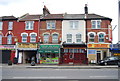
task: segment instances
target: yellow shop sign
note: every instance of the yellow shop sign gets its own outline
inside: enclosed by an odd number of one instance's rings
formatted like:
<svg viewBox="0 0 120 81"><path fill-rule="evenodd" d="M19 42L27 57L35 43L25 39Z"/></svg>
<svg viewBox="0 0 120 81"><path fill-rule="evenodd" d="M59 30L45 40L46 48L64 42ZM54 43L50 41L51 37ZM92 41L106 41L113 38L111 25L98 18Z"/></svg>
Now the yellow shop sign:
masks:
<svg viewBox="0 0 120 81"><path fill-rule="evenodd" d="M88 44L87 47L90 48L110 48L109 44Z"/></svg>
<svg viewBox="0 0 120 81"><path fill-rule="evenodd" d="M34 43L29 44L27 44L23 43L25 44L21 43L19 45L18 43L18 48L37 48L37 44L32 44Z"/></svg>

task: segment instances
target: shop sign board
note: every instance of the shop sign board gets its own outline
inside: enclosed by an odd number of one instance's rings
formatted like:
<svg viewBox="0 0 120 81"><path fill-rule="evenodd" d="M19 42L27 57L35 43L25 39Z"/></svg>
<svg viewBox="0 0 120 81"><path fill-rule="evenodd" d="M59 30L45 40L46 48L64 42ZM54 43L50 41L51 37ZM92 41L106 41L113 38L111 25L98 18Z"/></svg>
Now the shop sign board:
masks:
<svg viewBox="0 0 120 81"><path fill-rule="evenodd" d="M88 44L87 47L90 48L110 48L110 45L108 44Z"/></svg>
<svg viewBox="0 0 120 81"><path fill-rule="evenodd" d="M18 48L37 48L37 44L35 43L28 43L30 44L24 43L19 43L18 46Z"/></svg>
<svg viewBox="0 0 120 81"><path fill-rule="evenodd" d="M15 50L15 45L0 45L0 50Z"/></svg>
<svg viewBox="0 0 120 81"><path fill-rule="evenodd" d="M39 52L40 53L59 53L60 45L40 45Z"/></svg>

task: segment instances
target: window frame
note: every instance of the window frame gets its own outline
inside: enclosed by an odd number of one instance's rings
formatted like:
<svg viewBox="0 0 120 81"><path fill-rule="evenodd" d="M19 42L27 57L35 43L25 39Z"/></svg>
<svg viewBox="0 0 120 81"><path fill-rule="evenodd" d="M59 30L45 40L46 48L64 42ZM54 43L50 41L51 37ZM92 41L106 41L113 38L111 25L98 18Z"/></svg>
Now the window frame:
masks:
<svg viewBox="0 0 120 81"><path fill-rule="evenodd" d="M3 37L0 33L0 44L2 44L2 37Z"/></svg>
<svg viewBox="0 0 120 81"><path fill-rule="evenodd" d="M3 30L3 23L4 22L0 21L0 30Z"/></svg>
<svg viewBox="0 0 120 81"><path fill-rule="evenodd" d="M98 39L100 43L103 43L105 42L105 40L105 34L104 33L102 33L101 32L98 36ZM100 35L99 37L100 34L102 34L104 35L104 37L100 38ZM102 40L103 38L103 41L102 42L99 40Z"/></svg>
<svg viewBox="0 0 120 81"><path fill-rule="evenodd" d="M46 33L46 34L43 35L43 42L45 43L49 43L49 39L50 35ZM44 36L47 35L48 35L48 38ZM47 42L46 40L47 38Z"/></svg>
<svg viewBox="0 0 120 81"><path fill-rule="evenodd" d="M52 34L52 43L58 43L58 41L59 35L55 33L56 34ZM56 39L53 39L53 35L57 35L58 36L54 38Z"/></svg>
<svg viewBox="0 0 120 81"><path fill-rule="evenodd" d="M101 20L91 20L91 28L94 29L101 29ZM95 22L94 24L92 23ZM100 22L99 24L97 23Z"/></svg>
<svg viewBox="0 0 120 81"><path fill-rule="evenodd" d="M78 28L79 24L78 26L79 22L80 21L75 20L73 21L69 21L70 27L70 29L78 29Z"/></svg>
<svg viewBox="0 0 120 81"><path fill-rule="evenodd" d="M34 21L25 21L25 30L33 30L34 28Z"/></svg>
<svg viewBox="0 0 120 81"><path fill-rule="evenodd" d="M67 38L67 43L72 43L72 34L67 34L66 38ZM71 35L69 38L68 35ZM69 41L68 40L71 40L71 42Z"/></svg>
<svg viewBox="0 0 120 81"><path fill-rule="evenodd" d="M95 42L94 38L95 40L95 35L96 34L92 33L89 34L89 41L89 42L94 43ZM94 36L94 37L91 37L90 35L93 34ZM92 41L90 41L90 40L94 40Z"/></svg>
<svg viewBox="0 0 120 81"><path fill-rule="evenodd" d="M36 33L31 33L30 36L30 42L36 42L36 37ZM35 35L35 38L32 38L32 35ZM34 39L35 41L31 41Z"/></svg>
<svg viewBox="0 0 120 81"><path fill-rule="evenodd" d="M7 44L12 44L12 36L13 35L9 34L7 36Z"/></svg>
<svg viewBox="0 0 120 81"><path fill-rule="evenodd" d="M81 43L82 41L82 34L79 33L77 34L76 35L76 43ZM80 40L80 42L77 41L78 40ZM79 35L80 37L77 36Z"/></svg>
<svg viewBox="0 0 120 81"><path fill-rule="evenodd" d="M28 37L27 33L23 33L22 36L22 41L23 42L27 42L27 41L27 37ZM23 38L23 35L26 35L26 38ZM23 41L24 40L26 40L26 41Z"/></svg>
<svg viewBox="0 0 120 81"><path fill-rule="evenodd" d="M47 30L52 29L56 29L56 21L46 21L46 29L49 29Z"/></svg>
<svg viewBox="0 0 120 81"><path fill-rule="evenodd" d="M8 30L13 30L13 22L11 21L9 22L8 23ZM12 24L11 25L11 23L12 23Z"/></svg>

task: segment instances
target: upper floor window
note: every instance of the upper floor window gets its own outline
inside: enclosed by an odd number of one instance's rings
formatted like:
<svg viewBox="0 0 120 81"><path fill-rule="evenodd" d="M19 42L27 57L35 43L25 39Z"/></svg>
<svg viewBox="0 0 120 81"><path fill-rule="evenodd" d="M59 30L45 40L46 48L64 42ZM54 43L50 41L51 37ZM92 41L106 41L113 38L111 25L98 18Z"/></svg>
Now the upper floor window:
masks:
<svg viewBox="0 0 120 81"><path fill-rule="evenodd" d="M8 25L8 30L12 30L13 28L13 22L9 22Z"/></svg>
<svg viewBox="0 0 120 81"><path fill-rule="evenodd" d="M10 33L7 37L7 44L12 44L12 35Z"/></svg>
<svg viewBox="0 0 120 81"><path fill-rule="evenodd" d="M78 21L70 21L70 28L73 29L77 29L78 27Z"/></svg>
<svg viewBox="0 0 120 81"><path fill-rule="evenodd" d="M53 34L52 37L52 43L58 43L58 34Z"/></svg>
<svg viewBox="0 0 120 81"><path fill-rule="evenodd" d="M26 24L25 29L28 30L33 30L34 28L34 21L27 21L25 22Z"/></svg>
<svg viewBox="0 0 120 81"><path fill-rule="evenodd" d="M2 30L3 22L0 22L0 30Z"/></svg>
<svg viewBox="0 0 120 81"><path fill-rule="evenodd" d="M27 42L27 34L22 34L22 42Z"/></svg>
<svg viewBox="0 0 120 81"><path fill-rule="evenodd" d="M67 42L70 43L72 42L72 34L67 34Z"/></svg>
<svg viewBox="0 0 120 81"><path fill-rule="evenodd" d="M0 44L2 44L2 35L0 35Z"/></svg>
<svg viewBox="0 0 120 81"><path fill-rule="evenodd" d="M76 34L76 42L79 43L81 42L81 34Z"/></svg>
<svg viewBox="0 0 120 81"><path fill-rule="evenodd" d="M104 35L105 34L101 33L99 35L99 42L104 42Z"/></svg>
<svg viewBox="0 0 120 81"><path fill-rule="evenodd" d="M99 20L92 20L92 29L100 29L101 27L101 21Z"/></svg>
<svg viewBox="0 0 120 81"><path fill-rule="evenodd" d="M30 42L36 42L36 34L31 34L30 37Z"/></svg>
<svg viewBox="0 0 120 81"><path fill-rule="evenodd" d="M89 36L89 42L94 42L95 36L93 33L90 33Z"/></svg>
<svg viewBox="0 0 120 81"><path fill-rule="evenodd" d="M55 25L55 21L47 21L47 29L55 29L56 28Z"/></svg>
<svg viewBox="0 0 120 81"><path fill-rule="evenodd" d="M44 34L43 41L44 39L44 43L49 43L49 34Z"/></svg>

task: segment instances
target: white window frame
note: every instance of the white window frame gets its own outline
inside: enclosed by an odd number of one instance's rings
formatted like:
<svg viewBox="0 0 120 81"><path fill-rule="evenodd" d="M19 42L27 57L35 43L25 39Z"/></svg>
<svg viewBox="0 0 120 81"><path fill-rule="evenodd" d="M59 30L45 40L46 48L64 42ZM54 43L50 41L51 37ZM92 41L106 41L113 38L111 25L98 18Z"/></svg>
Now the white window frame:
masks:
<svg viewBox="0 0 120 81"><path fill-rule="evenodd" d="M104 43L105 42L105 34L104 33L100 33L98 36L98 40L100 43ZM104 37L100 38L99 35L102 34L104 35ZM100 39L103 39L104 41L101 42Z"/></svg>
<svg viewBox="0 0 120 81"><path fill-rule="evenodd" d="M12 30L13 28L13 22L8 22L8 30Z"/></svg>
<svg viewBox="0 0 120 81"><path fill-rule="evenodd" d="M8 34L7 37L7 44L12 44L12 35L10 34ZM10 35L11 37L11 38L9 37Z"/></svg>
<svg viewBox="0 0 120 81"><path fill-rule="evenodd" d="M91 20L91 28L94 29L101 29L101 24L101 20ZM96 28L93 28L93 24L95 27ZM92 23L95 22L95 24ZM97 23L100 22L99 24ZM100 27L98 27L99 25Z"/></svg>
<svg viewBox="0 0 120 81"><path fill-rule="evenodd" d="M35 33L30 33L30 42L36 42L36 39L37 34ZM32 38L32 35L35 35L35 38ZM34 39L35 41L33 41Z"/></svg>
<svg viewBox="0 0 120 81"><path fill-rule="evenodd" d="M58 43L58 38L58 34L54 33L55 34L52 34L52 43ZM57 35L57 39L56 36L54 39L53 35L56 35Z"/></svg>
<svg viewBox="0 0 120 81"><path fill-rule="evenodd" d="M34 28L34 21L25 21L25 30L33 30Z"/></svg>
<svg viewBox="0 0 120 81"><path fill-rule="evenodd" d="M78 29L78 27L79 21L75 21L77 20L73 21L69 21L70 25L70 28L73 29Z"/></svg>
<svg viewBox="0 0 120 81"><path fill-rule="evenodd" d="M72 34L68 34L66 35L67 41L67 43L72 43ZM68 35L71 35L69 38ZM71 41L68 41L69 40Z"/></svg>
<svg viewBox="0 0 120 81"><path fill-rule="evenodd" d="M46 28L49 29L56 29L56 21L46 21Z"/></svg>
<svg viewBox="0 0 120 81"><path fill-rule="evenodd" d="M4 29L3 28L3 22L0 21L0 30Z"/></svg>
<svg viewBox="0 0 120 81"><path fill-rule="evenodd" d="M0 33L0 44L2 44L2 35Z"/></svg>
<svg viewBox="0 0 120 81"><path fill-rule="evenodd" d="M76 43L81 43L82 41L82 34L78 33L77 35L76 33ZM80 37L77 36L80 35ZM80 40L79 42L77 41Z"/></svg>
<svg viewBox="0 0 120 81"><path fill-rule="evenodd" d="M49 43L49 39L50 35L46 33L43 35L43 39L44 43ZM44 36L47 35L48 35L48 38Z"/></svg>
<svg viewBox="0 0 120 81"><path fill-rule="evenodd" d="M29 33L22 33L21 32L22 42L27 42L27 40L28 34ZM27 36L26 38L23 38L23 35L26 35ZM25 39L26 41L23 41Z"/></svg>

